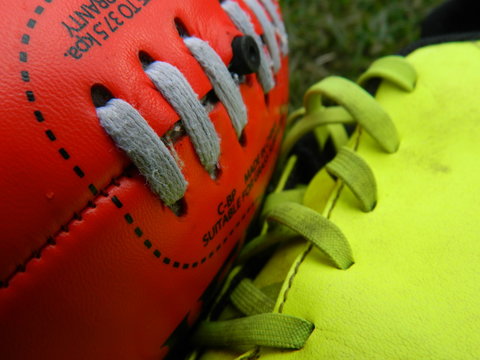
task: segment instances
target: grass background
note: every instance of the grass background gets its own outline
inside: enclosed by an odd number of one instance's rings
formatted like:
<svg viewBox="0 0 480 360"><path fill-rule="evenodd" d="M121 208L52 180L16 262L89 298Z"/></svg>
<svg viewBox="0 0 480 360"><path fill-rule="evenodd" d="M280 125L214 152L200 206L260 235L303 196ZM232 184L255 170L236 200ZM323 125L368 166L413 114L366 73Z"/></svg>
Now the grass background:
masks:
<svg viewBox="0 0 480 360"><path fill-rule="evenodd" d="M289 36L290 56L290 70L291 110L301 105L304 91L315 82L329 75L340 75L355 80L368 66L371 62L379 57L395 53L403 47L418 38L420 22L434 6L440 4L443 0L281 0L280 1Z"/></svg>

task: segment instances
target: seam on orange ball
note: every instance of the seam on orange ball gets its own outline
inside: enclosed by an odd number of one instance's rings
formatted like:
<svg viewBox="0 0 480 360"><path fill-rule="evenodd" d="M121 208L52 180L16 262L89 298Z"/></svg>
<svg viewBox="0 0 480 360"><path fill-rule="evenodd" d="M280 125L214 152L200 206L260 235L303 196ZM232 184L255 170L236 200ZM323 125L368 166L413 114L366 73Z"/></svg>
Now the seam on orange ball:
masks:
<svg viewBox="0 0 480 360"><path fill-rule="evenodd" d="M101 197L107 197L110 195L104 190L99 191L95 189L96 195L93 199L89 200L86 205L79 211L74 213L70 219L64 224L51 236L47 237L46 242L37 249L32 251L30 256L21 264L17 266L15 270L3 280L0 279L0 290L2 289L8 288L10 282L20 273L26 272L28 264L34 259L41 259L44 250L50 246L56 246L55 238L57 238L60 234L69 232L69 226L73 223L83 221L83 217L82 214L89 209L95 209L97 205L94 203ZM121 187L120 179L129 177L123 173L119 177L113 178L109 184L104 188L107 189L113 186L114 187ZM116 196L112 196L112 202L118 207L117 203L121 204Z"/></svg>
<svg viewBox="0 0 480 360"><path fill-rule="evenodd" d="M29 263L34 259L41 259L44 250L57 245L55 239L63 233L68 233L70 225L75 222L79 222L84 220L82 214L87 210L96 208L95 201L102 197L110 197L110 199L117 209L121 209L123 204L118 195L109 196L112 189L121 187L121 179L129 177L124 175L120 178L115 178L107 185L106 189L111 187L110 191L101 190L98 196L93 200L88 201L87 205L80 211L73 214L72 218L65 224L53 235L48 237L45 243L39 248L33 251L29 257L21 264L17 266L14 272L9 275L6 279L0 282L0 290L8 288L10 283L18 274L26 272ZM198 268L216 255L234 234L234 230L238 228L246 218L256 207L253 201L242 215L240 220L236 223L234 228L223 239L208 255L189 263L183 263L171 257L164 256L161 251L153 246L152 242L148 239L142 239L145 234L140 225L136 224L134 218L130 212L127 212L122 216L127 225L133 226L132 235L143 240L143 246L165 265L169 265L176 269L180 269L184 270Z"/></svg>

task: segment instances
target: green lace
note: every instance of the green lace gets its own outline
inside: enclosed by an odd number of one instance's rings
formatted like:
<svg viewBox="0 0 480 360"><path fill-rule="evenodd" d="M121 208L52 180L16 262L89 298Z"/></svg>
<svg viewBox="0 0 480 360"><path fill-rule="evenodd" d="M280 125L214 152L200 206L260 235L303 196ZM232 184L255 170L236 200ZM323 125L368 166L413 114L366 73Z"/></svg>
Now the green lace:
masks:
<svg viewBox="0 0 480 360"><path fill-rule="evenodd" d="M275 191L267 196L261 216L265 221L261 235L250 241L240 253L237 266L226 283L223 293L230 293L230 301L235 310L224 316L224 321L203 321L193 336L193 343L203 347L231 347L247 350L260 346L288 349L301 349L314 329L314 324L306 320L284 314L274 313L275 303L281 284L276 284L268 289L258 289L249 278L238 282L232 281L246 262L283 242L300 237L325 254L334 266L342 270L348 269L354 262L351 248L347 239L340 229L328 218L302 204L305 188L301 186L291 190L282 191L296 161L294 156L287 158L290 151L298 140L307 133L313 131L321 148L325 145L327 139L331 138L337 151L335 158L325 166L325 170L335 179L349 188L359 202L359 207L366 212L373 211L377 201L377 190L374 176L370 166L354 151L344 146L349 139L343 125L354 123L367 132L386 153L393 153L399 148L399 138L392 120L371 95L354 82L338 77L329 77L312 86L305 94L304 107L293 112L287 121L287 132L280 154L280 164L284 169ZM415 70L402 56L391 56L377 60L359 79L358 84L365 85L374 78L390 82L404 91L413 91L416 80ZM337 106L324 106L324 98ZM237 284L231 289L233 283Z"/></svg>

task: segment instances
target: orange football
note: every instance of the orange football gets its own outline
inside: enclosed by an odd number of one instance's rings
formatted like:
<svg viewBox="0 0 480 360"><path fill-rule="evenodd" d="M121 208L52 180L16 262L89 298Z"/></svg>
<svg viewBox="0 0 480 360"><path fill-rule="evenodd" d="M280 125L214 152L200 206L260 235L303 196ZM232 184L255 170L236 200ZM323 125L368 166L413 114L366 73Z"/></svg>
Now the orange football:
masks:
<svg viewBox="0 0 480 360"><path fill-rule="evenodd" d="M0 359L158 359L165 356L178 335L196 320L202 306L238 250L271 176L284 126L288 91L287 41L277 3L272 0L31 0L2 2L1 43L1 157L0 185L2 190L0 256Z"/></svg>

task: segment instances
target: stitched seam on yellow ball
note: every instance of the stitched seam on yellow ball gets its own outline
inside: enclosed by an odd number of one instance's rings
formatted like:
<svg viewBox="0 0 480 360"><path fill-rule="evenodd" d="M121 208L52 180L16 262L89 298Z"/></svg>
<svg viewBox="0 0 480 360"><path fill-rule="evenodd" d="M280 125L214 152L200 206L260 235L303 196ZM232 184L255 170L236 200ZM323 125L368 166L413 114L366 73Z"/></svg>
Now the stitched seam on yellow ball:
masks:
<svg viewBox="0 0 480 360"><path fill-rule="evenodd" d="M314 245L309 245L302 255L298 263L296 264L294 272L291 275L288 280L288 286L285 290L283 300L279 307L279 313L283 313L283 309L288 297L288 294L293 284L293 281L297 274L300 266L303 262L312 249ZM341 195L344 188L343 183L338 189L334 199L327 214L327 219L330 219L332 213ZM354 148L355 153L358 149L359 144L362 133L361 128L358 129L359 134L355 142Z"/></svg>
<svg viewBox="0 0 480 360"><path fill-rule="evenodd" d="M310 253L314 245L309 244L300 257L295 266L294 270L288 279L288 285L285 289L283 293L283 299L279 306L278 311L279 313L283 313L284 307L287 301L289 293L293 285L293 283L299 271L300 267L304 262L307 257ZM342 184L336 191L335 197L331 204L326 217L329 219L339 199L345 186ZM353 147L353 151L357 152L363 133L362 129L359 125L356 130L357 134ZM260 348L258 352L258 357L253 359L260 359L262 355ZM351 136L355 139L355 134Z"/></svg>
<svg viewBox="0 0 480 360"><path fill-rule="evenodd" d="M313 248L313 244L309 244L299 260L295 266L293 273L290 276L288 280L288 285L283 295L283 299L281 304L280 304L278 309L279 313L283 313L284 306L287 300L289 292L293 285L293 281L298 273L300 267L306 258ZM344 187L342 184L337 190L334 201L332 203L331 207L328 212L327 218L330 218L332 212L339 198Z"/></svg>
<svg viewBox="0 0 480 360"><path fill-rule="evenodd" d="M252 353L249 353L245 355L243 355L236 359L237 360L258 360L260 357L260 348L257 347Z"/></svg>

